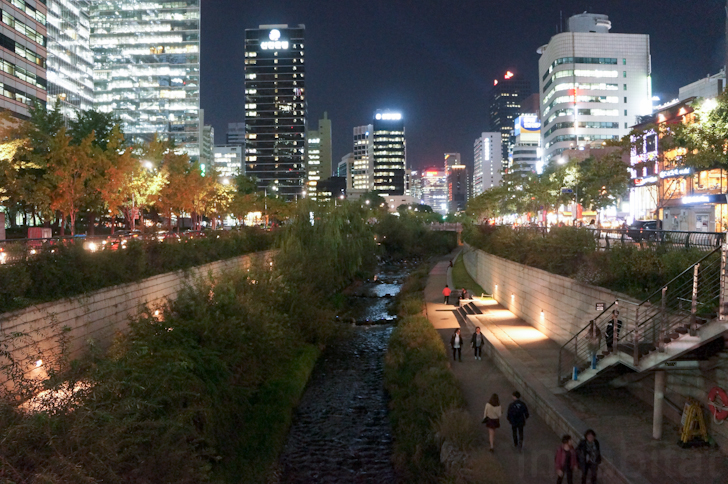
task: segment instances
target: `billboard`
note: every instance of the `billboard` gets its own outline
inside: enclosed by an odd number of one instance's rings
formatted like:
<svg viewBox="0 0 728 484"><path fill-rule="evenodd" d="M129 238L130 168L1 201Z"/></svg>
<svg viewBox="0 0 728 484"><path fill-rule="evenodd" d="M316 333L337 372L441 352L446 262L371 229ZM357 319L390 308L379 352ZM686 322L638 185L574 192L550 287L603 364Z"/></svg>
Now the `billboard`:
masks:
<svg viewBox="0 0 728 484"><path fill-rule="evenodd" d="M515 119L515 136L519 136L521 134L540 134L541 128L541 123L537 115L533 114L524 114Z"/></svg>

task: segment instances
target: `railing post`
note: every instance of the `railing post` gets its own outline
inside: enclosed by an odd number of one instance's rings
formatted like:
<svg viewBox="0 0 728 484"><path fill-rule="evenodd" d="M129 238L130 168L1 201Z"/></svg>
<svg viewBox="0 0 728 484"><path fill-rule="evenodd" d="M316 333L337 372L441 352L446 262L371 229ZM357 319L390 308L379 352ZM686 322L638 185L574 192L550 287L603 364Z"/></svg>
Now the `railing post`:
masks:
<svg viewBox="0 0 728 484"><path fill-rule="evenodd" d="M697 336L697 324L696 320L697 306L698 282L699 274L699 269L700 265L699 263L694 266L693 286L692 295L691 315L690 318L690 325L689 330L691 336Z"/></svg>
<svg viewBox="0 0 728 484"><path fill-rule="evenodd" d="M635 311L634 333L633 335L634 343L633 358L634 366L638 367L640 359L639 350L639 305Z"/></svg>
<svg viewBox="0 0 728 484"><path fill-rule="evenodd" d="M572 370L572 379L577 381L578 377L578 334L576 334L574 339L575 343L574 362L574 364Z"/></svg>
<svg viewBox="0 0 728 484"><path fill-rule="evenodd" d="M666 308L666 298L667 286L662 288L661 311L660 326L658 336L659 340L658 344L659 352L664 354L665 350L665 345L664 341L665 337L665 332L667 315Z"/></svg>
<svg viewBox="0 0 728 484"><path fill-rule="evenodd" d="M726 281L726 272L727 260L728 244L722 244L721 256L720 277L719 315L719 319L725 322L728 317L728 281Z"/></svg>

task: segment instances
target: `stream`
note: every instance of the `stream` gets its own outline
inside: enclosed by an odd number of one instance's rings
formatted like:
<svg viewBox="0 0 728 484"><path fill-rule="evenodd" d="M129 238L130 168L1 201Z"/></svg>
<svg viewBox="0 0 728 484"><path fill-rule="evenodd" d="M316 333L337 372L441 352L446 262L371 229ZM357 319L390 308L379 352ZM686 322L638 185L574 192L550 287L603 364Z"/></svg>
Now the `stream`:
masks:
<svg viewBox="0 0 728 484"><path fill-rule="evenodd" d="M380 266L377 281L367 283L357 288L348 300L348 309L342 323L347 326L344 337L327 347L317 363L297 411L280 461L281 483L393 483L396 479L392 461L392 438L387 407L388 398L383 386L383 362L396 317L389 309L391 298L399 292L402 283L411 269L405 265Z"/></svg>

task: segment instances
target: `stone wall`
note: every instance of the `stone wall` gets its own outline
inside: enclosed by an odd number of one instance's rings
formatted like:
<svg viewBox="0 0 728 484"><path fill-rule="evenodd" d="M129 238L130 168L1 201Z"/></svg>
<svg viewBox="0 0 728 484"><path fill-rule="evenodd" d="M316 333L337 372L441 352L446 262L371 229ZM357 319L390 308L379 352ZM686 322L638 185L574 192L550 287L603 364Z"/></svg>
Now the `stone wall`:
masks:
<svg viewBox="0 0 728 484"><path fill-rule="evenodd" d="M59 333L65 328L70 358L79 357L91 342L103 349L110 345L115 334L126 329L130 320L140 315L145 305L153 309L161 306L169 299L175 297L185 284L210 274L216 275L228 270L241 269L246 270L256 263L268 265L272 262L273 251L265 251L207 264L184 271L176 271L151 277L138 282L110 287L80 296L38 305L12 312L0 314L0 345L7 345L14 358L27 360L30 368L38 352L55 357L59 352ZM7 382L6 376L3 372L0 376L0 385ZM7 361L0 360L0 364L5 365ZM19 333L26 335L18 338Z"/></svg>
<svg viewBox="0 0 728 484"><path fill-rule="evenodd" d="M476 281L502 305L559 344L564 344L576 333L585 327L591 318L597 316L596 303L605 303L607 306L617 300L636 302L627 296L602 288L590 285L488 254L482 251L467 247L464 253L464 260L467 271Z"/></svg>

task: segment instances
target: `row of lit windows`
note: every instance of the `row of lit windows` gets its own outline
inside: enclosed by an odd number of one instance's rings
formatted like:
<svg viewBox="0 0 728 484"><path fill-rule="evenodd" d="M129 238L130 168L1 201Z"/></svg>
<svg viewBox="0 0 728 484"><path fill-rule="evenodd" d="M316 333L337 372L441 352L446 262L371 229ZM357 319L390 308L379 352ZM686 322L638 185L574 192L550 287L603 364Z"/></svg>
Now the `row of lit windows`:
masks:
<svg viewBox="0 0 728 484"><path fill-rule="evenodd" d="M567 70L556 72L550 80L543 86L543 93L547 90L556 79L567 77L579 77L602 78L619 78L618 71L612 70L581 70L577 69L575 70ZM622 76L626 78L626 75Z"/></svg>
<svg viewBox="0 0 728 484"><path fill-rule="evenodd" d="M20 102L29 105L38 100L36 97L18 89L10 86L6 86L5 84L0 82L0 94L6 97Z"/></svg>
<svg viewBox="0 0 728 484"><path fill-rule="evenodd" d="M545 109L546 112L550 111L555 105L565 103L616 103L620 102L618 96L596 96L580 95L578 96L563 96L555 98L551 104Z"/></svg>
<svg viewBox="0 0 728 484"><path fill-rule="evenodd" d="M24 0L8 0L11 4L42 25L46 25L46 16L41 12L37 10L32 6L27 4ZM41 0L44 5L46 0Z"/></svg>
<svg viewBox="0 0 728 484"><path fill-rule="evenodd" d="M577 122L577 128L592 129L619 129L619 122L599 122L587 121L585 122ZM544 133L543 137L547 137L554 132L561 129L574 128L574 122L560 122L562 123L557 123Z"/></svg>
<svg viewBox="0 0 728 484"><path fill-rule="evenodd" d="M4 59L0 59L0 69L5 72L22 80L42 89L47 89L47 83L46 79L39 77L35 74L30 72L23 68L19 67Z"/></svg>
<svg viewBox="0 0 728 484"><path fill-rule="evenodd" d="M563 57L555 60L544 75L542 80L545 80L549 73L550 73L558 66L564 64L589 64L612 65L617 65L617 58L605 58L583 57ZM626 58L624 61L626 65Z"/></svg>
<svg viewBox="0 0 728 484"><path fill-rule="evenodd" d="M569 90L573 90L575 89L579 91L592 90L619 90L619 84L613 83L562 83L556 85L552 91L543 98L542 104L546 104L550 98L554 96L558 91Z"/></svg>
<svg viewBox="0 0 728 484"><path fill-rule="evenodd" d="M0 47L2 47L44 68L46 67L46 59L40 56L31 50L7 36L0 33Z"/></svg>
<svg viewBox="0 0 728 484"><path fill-rule="evenodd" d="M619 139L619 135L602 135L587 134L583 135L579 135L578 140L587 142L591 141L602 140L614 140ZM562 135L556 137L552 139L546 143L545 148L547 149L555 144L560 142L571 141L577 141L577 136L578 135Z"/></svg>

